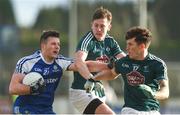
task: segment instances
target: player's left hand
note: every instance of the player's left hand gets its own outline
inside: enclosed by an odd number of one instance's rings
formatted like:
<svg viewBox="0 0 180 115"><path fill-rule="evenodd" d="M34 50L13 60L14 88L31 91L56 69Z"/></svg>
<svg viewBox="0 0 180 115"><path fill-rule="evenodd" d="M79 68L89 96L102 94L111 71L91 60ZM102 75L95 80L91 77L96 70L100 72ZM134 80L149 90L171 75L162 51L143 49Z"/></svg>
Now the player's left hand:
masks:
<svg viewBox="0 0 180 115"><path fill-rule="evenodd" d="M148 87L150 86L143 84L141 84L137 86L138 90L142 92L147 98L154 98L155 94L156 93L152 91L151 87Z"/></svg>
<svg viewBox="0 0 180 115"><path fill-rule="evenodd" d="M95 81L91 78L89 79L88 79L84 85L84 88L88 94L89 93L93 91L91 90L93 90Z"/></svg>
<svg viewBox="0 0 180 115"><path fill-rule="evenodd" d="M37 95L43 92L45 88L46 85L44 80L41 78L40 78L37 83L33 86L30 86L30 94L35 95Z"/></svg>
<svg viewBox="0 0 180 115"><path fill-rule="evenodd" d="M94 88L95 92L96 95L100 97L104 97L105 95L104 87L102 83L99 81L98 80L95 84Z"/></svg>

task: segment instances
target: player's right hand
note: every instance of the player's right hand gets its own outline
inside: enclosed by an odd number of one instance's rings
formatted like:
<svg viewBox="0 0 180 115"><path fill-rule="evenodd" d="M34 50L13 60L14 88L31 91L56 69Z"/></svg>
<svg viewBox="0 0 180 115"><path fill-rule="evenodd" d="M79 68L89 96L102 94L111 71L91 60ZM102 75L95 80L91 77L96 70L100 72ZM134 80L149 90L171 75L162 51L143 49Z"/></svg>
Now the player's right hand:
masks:
<svg viewBox="0 0 180 115"><path fill-rule="evenodd" d="M37 95L43 92L45 88L46 85L44 80L41 78L40 78L36 84L32 86L30 86L30 94L35 95Z"/></svg>
<svg viewBox="0 0 180 115"><path fill-rule="evenodd" d="M85 89L87 93L89 93L93 90L94 86L94 82L96 82L91 78L89 79L88 79L84 85L84 89Z"/></svg>

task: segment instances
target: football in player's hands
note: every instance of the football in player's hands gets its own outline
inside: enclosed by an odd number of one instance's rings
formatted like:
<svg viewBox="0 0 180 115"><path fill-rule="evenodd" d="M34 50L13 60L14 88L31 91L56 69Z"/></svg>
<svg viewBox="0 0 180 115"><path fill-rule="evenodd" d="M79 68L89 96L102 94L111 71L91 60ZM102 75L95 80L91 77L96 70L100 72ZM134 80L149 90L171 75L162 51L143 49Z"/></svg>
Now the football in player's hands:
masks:
<svg viewBox="0 0 180 115"><path fill-rule="evenodd" d="M40 93L43 92L45 86L45 82L43 78L39 73L35 72L31 72L26 75L25 76L23 79L22 83L26 85L30 86L30 94L31 94L35 95Z"/></svg>
<svg viewBox="0 0 180 115"><path fill-rule="evenodd" d="M33 86L37 84L38 81L41 77L44 81L43 77L38 73L36 72L31 72L27 74L26 74L24 78L23 79L22 83L29 86Z"/></svg>

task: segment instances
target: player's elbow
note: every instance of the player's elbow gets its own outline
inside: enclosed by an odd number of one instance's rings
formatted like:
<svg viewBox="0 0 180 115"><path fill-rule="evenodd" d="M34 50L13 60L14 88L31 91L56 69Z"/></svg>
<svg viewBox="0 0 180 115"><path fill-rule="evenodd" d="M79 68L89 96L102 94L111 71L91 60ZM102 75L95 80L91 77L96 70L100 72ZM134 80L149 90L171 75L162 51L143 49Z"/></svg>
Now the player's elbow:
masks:
<svg viewBox="0 0 180 115"><path fill-rule="evenodd" d="M14 94L14 90L13 87L9 86L9 94L12 95Z"/></svg>
<svg viewBox="0 0 180 115"><path fill-rule="evenodd" d="M165 94L164 99L168 99L169 97L169 91Z"/></svg>
<svg viewBox="0 0 180 115"><path fill-rule="evenodd" d="M10 84L9 87L9 93L10 95L14 95L16 92L16 88L15 90L16 87L14 85Z"/></svg>

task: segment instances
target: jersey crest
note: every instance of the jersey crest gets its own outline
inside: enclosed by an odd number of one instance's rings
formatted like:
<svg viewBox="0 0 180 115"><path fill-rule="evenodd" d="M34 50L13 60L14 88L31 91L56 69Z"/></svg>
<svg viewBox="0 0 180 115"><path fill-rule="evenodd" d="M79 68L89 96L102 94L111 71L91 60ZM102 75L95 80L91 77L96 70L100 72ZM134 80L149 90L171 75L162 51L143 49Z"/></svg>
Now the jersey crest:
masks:
<svg viewBox="0 0 180 115"><path fill-rule="evenodd" d="M145 77L137 71L133 71L127 74L127 78L128 84L132 86L136 86L140 84L143 84L145 80Z"/></svg>

